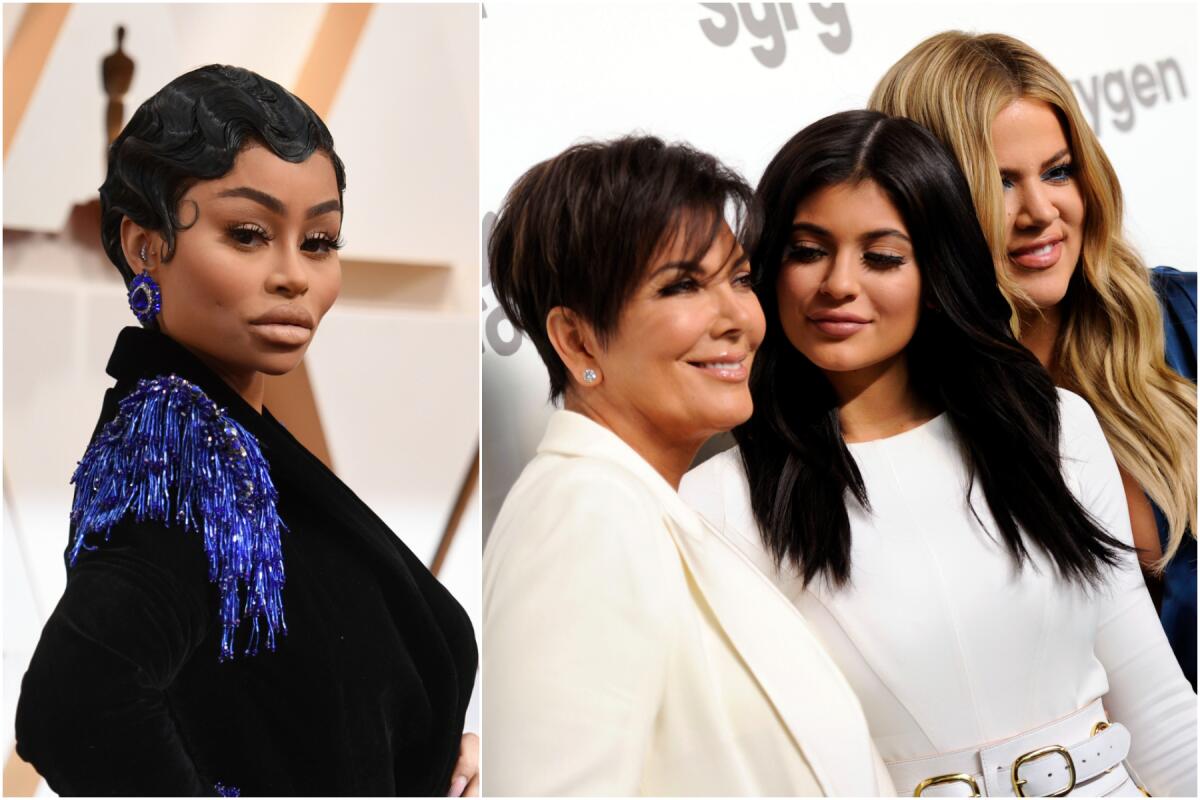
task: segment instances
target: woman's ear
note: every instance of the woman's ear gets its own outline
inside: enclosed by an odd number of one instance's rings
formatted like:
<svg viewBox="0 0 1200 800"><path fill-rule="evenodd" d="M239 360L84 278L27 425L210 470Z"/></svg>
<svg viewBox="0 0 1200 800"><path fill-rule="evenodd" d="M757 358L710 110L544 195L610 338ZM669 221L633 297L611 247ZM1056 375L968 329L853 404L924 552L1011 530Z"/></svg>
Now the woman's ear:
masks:
<svg viewBox="0 0 1200 800"><path fill-rule="evenodd" d="M122 221L120 233L123 253L128 264L135 275L144 270L153 272L158 264L157 235L141 227L125 216Z"/></svg>
<svg viewBox="0 0 1200 800"><path fill-rule="evenodd" d="M573 383L585 388L599 385L603 379L603 374L595 356L600 352L599 342L591 326L576 313L563 306L556 306L548 312L545 324L548 338L571 377Z"/></svg>

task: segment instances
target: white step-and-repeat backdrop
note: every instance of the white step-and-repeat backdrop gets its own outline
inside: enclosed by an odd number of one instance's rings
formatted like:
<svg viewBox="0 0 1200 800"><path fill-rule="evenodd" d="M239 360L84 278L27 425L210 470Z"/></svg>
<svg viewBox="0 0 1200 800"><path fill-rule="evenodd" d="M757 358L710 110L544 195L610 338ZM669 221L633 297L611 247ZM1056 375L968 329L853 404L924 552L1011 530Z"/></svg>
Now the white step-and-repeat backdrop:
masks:
<svg viewBox="0 0 1200 800"><path fill-rule="evenodd" d="M874 85L890 65L925 37L949 29L1010 34L1037 48L1070 80L1087 117L1121 178L1126 198L1126 230L1146 261L1195 271L1197 250L1196 6L1189 4L1008 4L882 5L782 3L626 4L494 4L487 4L481 27L481 220L485 239L495 212L508 188L527 168L583 139L602 139L636 131L686 141L723 159L754 183L778 148L800 128L830 113L864 106ZM546 374L533 346L513 331L490 291L485 261L481 309L484 358L483 510L485 537L509 487L533 453L550 412Z"/></svg>

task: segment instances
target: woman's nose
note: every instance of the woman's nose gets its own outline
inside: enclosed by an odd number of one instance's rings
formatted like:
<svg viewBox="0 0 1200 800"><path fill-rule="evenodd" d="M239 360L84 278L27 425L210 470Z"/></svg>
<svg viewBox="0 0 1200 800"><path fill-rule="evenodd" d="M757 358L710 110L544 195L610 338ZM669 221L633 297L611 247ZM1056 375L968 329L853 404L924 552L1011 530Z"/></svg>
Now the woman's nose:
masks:
<svg viewBox="0 0 1200 800"><path fill-rule="evenodd" d="M1038 182L1023 188L1020 193L1020 203L1015 224L1022 228L1044 228L1059 217L1059 212L1045 188Z"/></svg>
<svg viewBox="0 0 1200 800"><path fill-rule="evenodd" d="M267 291L273 294L279 294L289 297L300 296L307 292L309 284L307 267L303 262L303 256L298 252L293 251L282 253L275 263L267 281Z"/></svg>
<svg viewBox="0 0 1200 800"><path fill-rule="evenodd" d="M835 299L843 299L855 296L858 292L858 266L852 253L846 252L841 252L834 257L820 286L820 290L825 294Z"/></svg>

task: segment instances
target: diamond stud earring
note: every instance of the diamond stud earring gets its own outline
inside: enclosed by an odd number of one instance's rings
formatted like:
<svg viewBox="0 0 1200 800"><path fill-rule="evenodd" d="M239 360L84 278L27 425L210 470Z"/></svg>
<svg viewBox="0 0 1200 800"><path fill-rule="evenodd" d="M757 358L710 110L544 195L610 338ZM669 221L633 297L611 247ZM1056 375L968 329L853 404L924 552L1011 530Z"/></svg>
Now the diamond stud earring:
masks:
<svg viewBox="0 0 1200 800"><path fill-rule="evenodd" d="M592 383L597 380L598 376L595 370L588 368L583 371L582 376L584 383Z"/></svg>

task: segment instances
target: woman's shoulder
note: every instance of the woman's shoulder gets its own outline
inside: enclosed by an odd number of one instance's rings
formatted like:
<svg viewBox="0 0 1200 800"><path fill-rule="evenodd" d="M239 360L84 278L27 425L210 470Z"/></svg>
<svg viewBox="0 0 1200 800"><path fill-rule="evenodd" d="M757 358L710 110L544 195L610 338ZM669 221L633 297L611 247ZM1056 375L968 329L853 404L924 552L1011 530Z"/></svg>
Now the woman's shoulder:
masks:
<svg viewBox="0 0 1200 800"><path fill-rule="evenodd" d="M725 533L735 533L756 541L756 527L750 502L749 487L739 447L733 447L715 455L686 473L681 482L679 493L684 502L716 529Z"/></svg>
<svg viewBox="0 0 1200 800"><path fill-rule="evenodd" d="M1064 425L1068 422L1076 422L1096 417L1094 411L1085 398L1072 390L1061 387L1056 387L1060 412Z"/></svg>
<svg viewBox="0 0 1200 800"><path fill-rule="evenodd" d="M1109 452L1109 447L1105 435L1095 411L1085 398L1070 390L1058 386L1060 429L1060 452L1064 458L1064 465L1069 467L1074 462L1082 459L1089 460L1104 452Z"/></svg>
<svg viewBox="0 0 1200 800"><path fill-rule="evenodd" d="M1167 299L1179 296L1190 297L1192 304L1196 304L1197 288L1197 273L1188 271L1183 271L1173 267L1165 266L1156 266L1150 270L1151 282L1157 294L1162 298Z"/></svg>
<svg viewBox="0 0 1200 800"><path fill-rule="evenodd" d="M225 618L223 652L230 655L234 633L242 621L265 624L270 642L283 630L282 591L284 571L280 533L284 528L276 507L278 497L267 462L255 437L218 407L196 384L172 374L143 379L117 403L117 413L94 436L71 478L76 487L71 509L72 541L66 560L72 569L87 551L113 552L105 562L117 568L115 547L149 571L149 565L191 550L196 564L205 566L208 580L219 588L221 607L236 608L239 596L255 596L257 607L243 615L248 619ZM173 562L183 572L191 572L181 561Z"/></svg>
<svg viewBox="0 0 1200 800"><path fill-rule="evenodd" d="M610 503L618 503L620 508L632 506L641 510L656 508L661 505L654 492L641 477L620 464L607 459L582 456L565 457L555 454L539 454L524 469L510 492L510 497L520 498L528 494L538 502L558 498L587 507L606 506Z"/></svg>
<svg viewBox="0 0 1200 800"><path fill-rule="evenodd" d="M536 456L525 468L505 499L489 537L489 549L496 550L502 541L507 548L529 549L551 546L555 540L570 539L576 549L622 546L645 548L647 543L646 529L665 529L663 503L640 477L616 463L601 458L571 457L543 453ZM599 540L588 535L593 532L600 534Z"/></svg>
<svg viewBox="0 0 1200 800"><path fill-rule="evenodd" d="M680 494L690 506L698 510L705 509L714 509L722 494L718 489L731 481L746 481L739 448L735 446L716 454L688 471L683 477L680 486Z"/></svg>
<svg viewBox="0 0 1200 800"><path fill-rule="evenodd" d="M639 626L663 627L686 593L679 557L672 542L665 506L639 478L619 465L596 459L540 454L529 463L506 498L487 539L483 561L483 580L487 625L518 624L510 610L532 604L573 603L592 610L595 603L624 608L637 605Z"/></svg>
<svg viewBox="0 0 1200 800"><path fill-rule="evenodd" d="M1194 381L1196 377L1197 303L1197 277L1195 272L1184 272L1173 268L1160 266L1151 270L1151 283L1157 295L1163 316L1164 356L1169 366L1182 377Z"/></svg>

